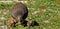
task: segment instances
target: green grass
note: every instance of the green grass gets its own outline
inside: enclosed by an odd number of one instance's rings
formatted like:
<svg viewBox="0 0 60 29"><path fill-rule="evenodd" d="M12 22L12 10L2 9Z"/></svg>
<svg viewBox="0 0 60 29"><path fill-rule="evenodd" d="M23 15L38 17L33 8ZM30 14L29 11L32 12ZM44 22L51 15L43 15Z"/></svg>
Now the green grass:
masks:
<svg viewBox="0 0 60 29"><path fill-rule="evenodd" d="M26 18L26 21L28 18L31 18L33 20L37 21L39 25L39 26L34 26L34 27L23 27L23 26L17 26L16 28L13 29L60 29L60 12L59 11L60 11L60 5L59 4L57 4L59 0L35 0L35 3L34 0L29 1L28 3L25 3L29 9L29 14L28 14L28 17ZM8 9L8 10L11 10L11 8L13 4L5 4L5 3L4 4L0 4L0 9ZM5 15L4 14L0 14L0 18L2 15L4 15L4 17L8 18L9 17L9 14L5 14ZM56 1L57 1L57 2ZM3 5L3 6L2 5ZM43 6L42 6L43 5ZM37 12L36 11L37 11ZM36 12L36 13L35 13ZM7 17L6 17L7 16Z"/></svg>

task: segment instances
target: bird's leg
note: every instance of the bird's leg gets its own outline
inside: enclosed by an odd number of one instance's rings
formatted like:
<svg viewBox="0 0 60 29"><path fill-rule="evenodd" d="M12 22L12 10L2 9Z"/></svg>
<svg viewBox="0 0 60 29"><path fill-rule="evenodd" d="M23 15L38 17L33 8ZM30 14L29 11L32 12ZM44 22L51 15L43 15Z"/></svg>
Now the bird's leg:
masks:
<svg viewBox="0 0 60 29"><path fill-rule="evenodd" d="M17 21L19 21L15 24L18 25L20 24L20 26L23 22L23 20L21 16L18 16L17 20L18 19Z"/></svg>

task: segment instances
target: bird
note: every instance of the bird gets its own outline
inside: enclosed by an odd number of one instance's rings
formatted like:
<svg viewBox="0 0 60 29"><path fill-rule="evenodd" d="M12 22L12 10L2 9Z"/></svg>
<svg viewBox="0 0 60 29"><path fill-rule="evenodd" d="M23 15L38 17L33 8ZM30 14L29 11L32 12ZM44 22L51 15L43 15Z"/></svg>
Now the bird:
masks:
<svg viewBox="0 0 60 29"><path fill-rule="evenodd" d="M15 22L16 23L18 22L13 18L12 17L6 21L6 25L9 27L15 26Z"/></svg>
<svg viewBox="0 0 60 29"><path fill-rule="evenodd" d="M34 20L29 19L28 21L27 19L27 26L33 26L34 24Z"/></svg>
<svg viewBox="0 0 60 29"><path fill-rule="evenodd" d="M28 15L28 9L26 5L21 2L19 2L15 4L14 5L12 8L11 15L18 23L15 24L20 24L21 25L27 17Z"/></svg>

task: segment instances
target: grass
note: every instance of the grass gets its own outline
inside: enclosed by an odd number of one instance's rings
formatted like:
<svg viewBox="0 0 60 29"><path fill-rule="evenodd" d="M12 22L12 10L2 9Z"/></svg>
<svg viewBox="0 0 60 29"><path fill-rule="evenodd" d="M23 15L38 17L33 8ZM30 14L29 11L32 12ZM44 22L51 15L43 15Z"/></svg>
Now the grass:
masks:
<svg viewBox="0 0 60 29"><path fill-rule="evenodd" d="M29 14L28 14L28 17L26 18L26 21L29 18L33 19L33 20L37 21L39 25L39 26L30 27L30 28L29 27L24 27L19 25L19 26L17 26L16 28L13 29L60 29L60 1L59 0L35 0L36 1L32 0L27 2L27 3L23 3L26 4L29 9ZM4 4L0 4L0 9L7 9L7 10L11 10L11 8L13 4L11 3L11 4L6 4L4 3ZM9 14L3 14L3 13L0 14L0 17L2 17L2 16L6 18L8 18L9 17ZM3 16L4 15L4 16Z"/></svg>

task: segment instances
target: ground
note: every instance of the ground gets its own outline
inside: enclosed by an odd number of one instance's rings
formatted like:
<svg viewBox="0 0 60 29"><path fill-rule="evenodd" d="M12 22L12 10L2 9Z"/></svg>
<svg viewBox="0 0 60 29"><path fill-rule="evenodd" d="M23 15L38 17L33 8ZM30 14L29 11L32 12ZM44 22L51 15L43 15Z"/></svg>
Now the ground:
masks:
<svg viewBox="0 0 60 29"><path fill-rule="evenodd" d="M60 0L30 0L32 1L24 2L24 3L28 8L28 13L29 11L28 16L26 19L27 21L29 18L36 21L39 25L40 26L27 27L29 26L24 27L20 25L15 28L12 29L60 29ZM0 4L0 20L1 18L0 22L4 22L2 23L0 23L1 25L0 26L5 25L5 20L10 18L10 14L9 14L11 10L11 8L15 2L8 4Z"/></svg>

